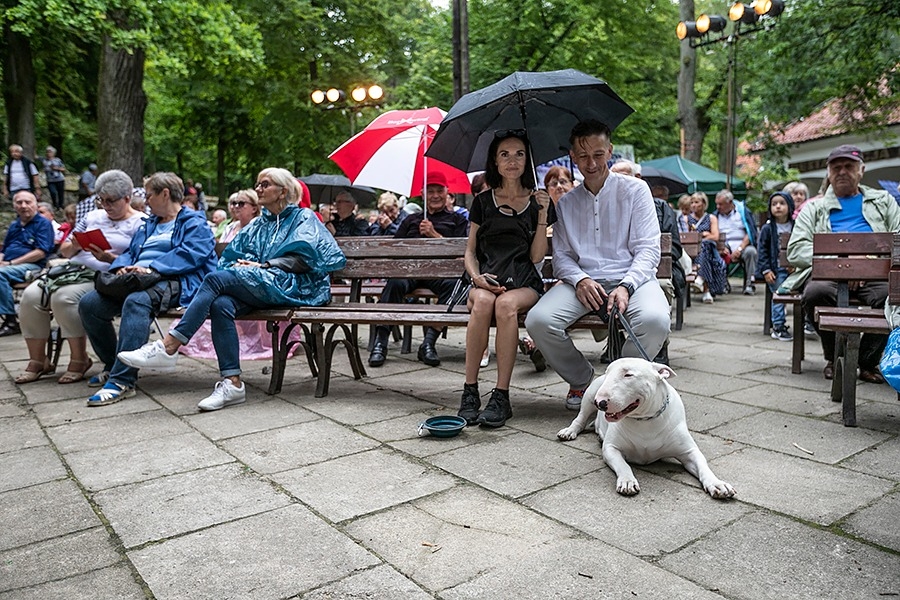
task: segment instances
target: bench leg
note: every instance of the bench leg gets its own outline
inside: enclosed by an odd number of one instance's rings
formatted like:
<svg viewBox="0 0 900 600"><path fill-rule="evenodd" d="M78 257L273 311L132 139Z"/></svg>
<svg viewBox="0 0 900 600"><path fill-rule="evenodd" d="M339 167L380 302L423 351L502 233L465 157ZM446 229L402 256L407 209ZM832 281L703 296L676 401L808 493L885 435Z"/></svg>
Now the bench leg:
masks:
<svg viewBox="0 0 900 600"><path fill-rule="evenodd" d="M794 330L793 334L792 349L792 374L800 374L802 371L802 362L805 357L805 334L803 330L803 312L798 304L793 307L792 321Z"/></svg>
<svg viewBox="0 0 900 600"><path fill-rule="evenodd" d="M267 321L266 324L267 331L271 334L272 356L272 365L270 381L267 393L271 395L279 393L282 387L286 366L286 362L291 350L298 342L290 340L290 336L296 326L294 323L290 323L281 331L280 323L273 321Z"/></svg>
<svg viewBox="0 0 900 600"><path fill-rule="evenodd" d="M768 285L765 285L764 310L764 316L763 333L768 336L771 332L772 324L771 316L772 304L772 297L773 295Z"/></svg>
<svg viewBox="0 0 900 600"><path fill-rule="evenodd" d="M845 427L856 427L856 394L858 359L861 334L857 333L848 333L845 340L843 356L838 358L835 365L835 378L833 382L832 400L842 401L842 419ZM835 398L835 389L839 385L840 396ZM840 361L840 382L838 376L838 361Z"/></svg>
<svg viewBox="0 0 900 600"><path fill-rule="evenodd" d="M410 325L403 325L403 333L401 349L401 354L408 354L412 352L411 348L412 342L412 335L413 327Z"/></svg>
<svg viewBox="0 0 900 600"><path fill-rule="evenodd" d="M366 376L366 372L359 354L359 346L357 337L358 331L357 326L349 326L342 324L335 324L330 327L326 334L322 325L318 326L315 334L317 354L319 358L319 372L317 380L317 388L314 397L322 397L327 396L330 383L334 351L338 344L342 344L346 347L351 368L355 379L360 379ZM334 340L335 334L339 331L343 334L343 339Z"/></svg>
<svg viewBox="0 0 900 600"><path fill-rule="evenodd" d="M676 318L675 323L675 330L678 331L682 330L683 326L683 316L685 305L685 296L690 294L690 290L686 288L683 295L675 299Z"/></svg>
<svg viewBox="0 0 900 600"><path fill-rule="evenodd" d="M65 338L62 336L61 329L59 326L53 328L47 340L46 355L50 361L50 365L55 369L58 365L63 343Z"/></svg>

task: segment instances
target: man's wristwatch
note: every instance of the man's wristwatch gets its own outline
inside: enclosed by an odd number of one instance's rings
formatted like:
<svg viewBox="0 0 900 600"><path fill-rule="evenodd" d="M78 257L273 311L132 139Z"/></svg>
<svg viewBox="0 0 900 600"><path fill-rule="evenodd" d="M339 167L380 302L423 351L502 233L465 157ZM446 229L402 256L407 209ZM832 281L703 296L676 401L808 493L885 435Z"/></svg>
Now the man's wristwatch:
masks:
<svg viewBox="0 0 900 600"><path fill-rule="evenodd" d="M621 287L625 289L628 293L629 295L629 299L634 293L635 289L633 285L629 283L625 282L620 282L617 287Z"/></svg>

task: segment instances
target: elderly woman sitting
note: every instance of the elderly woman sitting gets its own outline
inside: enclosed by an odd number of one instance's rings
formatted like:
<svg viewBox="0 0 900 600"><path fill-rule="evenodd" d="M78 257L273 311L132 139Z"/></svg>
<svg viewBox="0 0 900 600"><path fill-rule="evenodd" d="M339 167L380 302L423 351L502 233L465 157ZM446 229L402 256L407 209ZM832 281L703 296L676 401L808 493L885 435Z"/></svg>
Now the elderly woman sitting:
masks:
<svg viewBox="0 0 900 600"><path fill-rule="evenodd" d="M222 380L216 383L213 393L197 404L200 410L215 410L246 401L246 392L241 377L239 342L234 319L255 309L277 306L308 306L323 305L330 301L330 272L342 268L346 261L335 240L311 210L296 206L301 188L288 170L269 167L258 174L256 186L260 204L264 209L261 216L245 227L225 249L219 262L219 270L205 278L197 295L188 307L182 319L163 339L145 345L138 350L119 353L119 361L136 368L153 368L164 371L174 371L179 347L187 343L209 316Z"/></svg>
<svg viewBox="0 0 900 600"><path fill-rule="evenodd" d="M153 175L145 182L146 200L153 214L135 234L128 249L111 263L109 273L158 274L162 278L145 289L132 292L123 300L93 290L84 295L79 304L79 312L86 332L94 350L104 365L104 371L89 380L89 386L102 388L87 400L88 406L101 406L117 402L135 394L134 385L137 379L137 370L116 359L117 353L137 349L147 342L153 316L165 310L188 304L197 292L204 277L215 270L214 238L203 214L182 207L184 186L181 179L173 173L159 173ZM118 341L112 320L120 314L121 318Z"/></svg>
<svg viewBox="0 0 900 600"><path fill-rule="evenodd" d="M57 381L62 384L74 383L81 380L92 365L86 349L86 335L78 311L79 300L94 288L93 277L95 271L107 271L114 260L128 248L134 234L146 216L134 210L130 204L133 184L131 178L121 170L109 170L98 177L95 187L102 208L90 212L73 230L77 233L95 230L102 232L110 247L103 249L93 244L83 249L75 236L69 236L59 249L59 254L84 268L58 280L41 278L33 282L23 293L20 305L20 315L22 331L29 354L29 362L25 370L14 380L19 384L31 382L53 371L46 353L46 345L51 326L51 320L55 318L70 349L69 364L66 371Z"/></svg>

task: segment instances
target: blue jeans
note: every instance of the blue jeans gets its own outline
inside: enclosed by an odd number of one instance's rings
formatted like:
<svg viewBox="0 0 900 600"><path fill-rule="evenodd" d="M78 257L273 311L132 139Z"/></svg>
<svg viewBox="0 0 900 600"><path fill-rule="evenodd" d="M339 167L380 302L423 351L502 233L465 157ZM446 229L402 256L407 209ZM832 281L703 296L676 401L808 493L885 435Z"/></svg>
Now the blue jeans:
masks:
<svg viewBox="0 0 900 600"><path fill-rule="evenodd" d="M782 303L776 303L772 302L771 315L772 325L775 330L780 329L786 325L786 305ZM788 273L785 268L779 268L775 271L776 277L775 282L771 284L767 284L770 291L775 294L782 283L787 279ZM794 336L798 333L794 331Z"/></svg>
<svg viewBox="0 0 900 600"><path fill-rule="evenodd" d="M16 316L12 285L25 282L26 273L30 271L39 271L40 267L35 264L27 263L0 267L0 315Z"/></svg>
<svg viewBox="0 0 900 600"><path fill-rule="evenodd" d="M100 294L95 290L91 290L81 298L78 309L86 333L96 354L104 365L104 369L110 372L110 381L123 386L133 387L137 379L138 369L129 367L117 359L117 353L137 349L147 343L152 320L158 310L166 310L178 305L178 296L172 298L168 306L155 306L150 294L146 290L132 293L123 302ZM154 287L159 289L161 296L168 287L170 282L161 281ZM118 339L112 319L121 315Z"/></svg>
<svg viewBox="0 0 900 600"><path fill-rule="evenodd" d="M263 308L269 305L255 297L232 270L222 270L207 275L178 325L168 332L182 343L188 343L209 316L211 323L212 340L216 353L221 377L227 377L241 375L239 340L234 320L238 316L246 314L255 308Z"/></svg>

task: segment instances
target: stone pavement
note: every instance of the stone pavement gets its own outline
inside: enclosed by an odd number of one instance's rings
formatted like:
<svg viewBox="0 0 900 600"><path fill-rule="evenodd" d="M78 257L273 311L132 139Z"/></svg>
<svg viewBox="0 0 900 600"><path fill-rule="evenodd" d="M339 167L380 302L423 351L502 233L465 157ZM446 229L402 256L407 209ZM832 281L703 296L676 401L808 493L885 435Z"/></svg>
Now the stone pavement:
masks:
<svg viewBox="0 0 900 600"><path fill-rule="evenodd" d="M250 402L214 413L198 415L194 405L211 390L217 374L213 362L182 358L177 374L143 376L138 396L112 406L87 409L85 384L58 385L53 378L17 387L11 378L25 366L21 337L0 339L0 599L116 599L551 598L858 599L900 597L900 403L889 387L859 383L859 429L840 425L839 406L829 400L819 344L811 339L802 376L789 373L790 345L762 335L762 294L755 297L728 296L709 306L697 302L686 312L684 330L672 334L670 356L691 428L715 472L739 490L734 501L714 501L675 463L660 463L636 470L643 491L632 499L618 496L594 435L586 433L570 444L557 441L554 433L573 418L561 405L566 387L553 372L535 373L526 358L519 357L511 395L515 416L500 430L469 429L454 439L417 438L417 425L429 415L455 413L463 381L463 329L454 330L439 346L443 365L430 369L393 346L387 363L360 382L351 379L345 357L327 399L314 399L314 382L299 357L290 362L283 393L266 397L264 362L245 363ZM599 366L600 346L581 333L577 340ZM493 365L482 372L482 391L490 390Z"/></svg>

